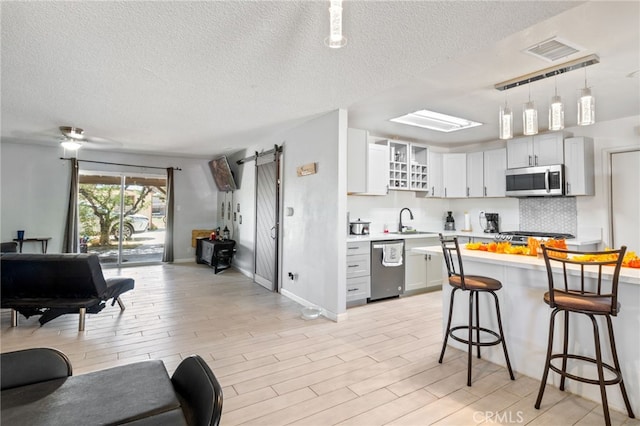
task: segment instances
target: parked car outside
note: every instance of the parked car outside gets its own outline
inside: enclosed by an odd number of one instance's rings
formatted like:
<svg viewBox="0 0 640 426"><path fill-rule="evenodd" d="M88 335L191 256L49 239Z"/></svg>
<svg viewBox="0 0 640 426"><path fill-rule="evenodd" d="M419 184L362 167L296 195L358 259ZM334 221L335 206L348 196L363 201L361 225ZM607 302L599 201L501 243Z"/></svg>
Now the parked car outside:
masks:
<svg viewBox="0 0 640 426"><path fill-rule="evenodd" d="M146 232L149 227L149 220L146 216L138 214L131 215L124 216L124 229L123 234L125 239L130 239L134 233L139 233ZM117 223L112 226L110 234L113 235L116 240L119 236L119 223Z"/></svg>

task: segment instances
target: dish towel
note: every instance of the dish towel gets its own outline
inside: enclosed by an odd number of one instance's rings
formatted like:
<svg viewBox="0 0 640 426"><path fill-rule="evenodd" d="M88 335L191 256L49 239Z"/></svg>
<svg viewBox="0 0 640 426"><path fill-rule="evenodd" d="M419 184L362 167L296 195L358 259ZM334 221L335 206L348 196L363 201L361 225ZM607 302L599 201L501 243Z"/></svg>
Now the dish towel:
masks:
<svg viewBox="0 0 640 426"><path fill-rule="evenodd" d="M383 244L383 252L382 265L386 267L392 267L401 266L403 263L403 247L404 243L393 243L389 244Z"/></svg>

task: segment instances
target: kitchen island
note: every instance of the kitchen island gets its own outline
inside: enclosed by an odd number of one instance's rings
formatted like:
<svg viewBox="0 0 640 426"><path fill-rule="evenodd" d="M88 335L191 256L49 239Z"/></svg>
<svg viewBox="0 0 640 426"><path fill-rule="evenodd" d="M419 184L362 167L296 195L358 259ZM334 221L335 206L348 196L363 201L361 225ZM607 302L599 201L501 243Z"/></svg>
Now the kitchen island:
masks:
<svg viewBox="0 0 640 426"><path fill-rule="evenodd" d="M499 299L506 342L513 369L518 373L540 380L545 362L550 314L552 310L543 301L543 294L549 290L545 264L542 258L520 255L500 254L461 248L465 273L489 276L501 281L504 287L496 293ZM640 327L640 269L623 267L619 278L618 297L621 304L621 310L617 317L612 317L617 349L626 388L634 411L640 413L640 340L638 331ZM570 322L570 352L593 356L593 333L590 321L585 316L573 315ZM601 400L598 386L567 380L566 390L597 402ZM494 311L489 304L490 300L481 298L481 325L493 329L497 327ZM606 387L610 408L626 413L618 384ZM468 304L465 295L456 299L452 324L465 323L468 313ZM500 365L505 365L504 356L500 346L483 348L483 358ZM568 370L594 378L598 377L595 368L582 364L570 365ZM418 254L443 254L440 246L413 248ZM443 313L449 305L451 287L447 284L442 286ZM560 348L561 330L563 315L556 322L554 349ZM549 382L558 388L560 379L559 374L549 373ZM449 338L449 345L465 351L466 346ZM610 361L610 352L608 344L603 343L603 356ZM602 340L607 326L602 320L599 325ZM443 264L443 283L446 283L446 271ZM443 315L443 335L447 318Z"/></svg>

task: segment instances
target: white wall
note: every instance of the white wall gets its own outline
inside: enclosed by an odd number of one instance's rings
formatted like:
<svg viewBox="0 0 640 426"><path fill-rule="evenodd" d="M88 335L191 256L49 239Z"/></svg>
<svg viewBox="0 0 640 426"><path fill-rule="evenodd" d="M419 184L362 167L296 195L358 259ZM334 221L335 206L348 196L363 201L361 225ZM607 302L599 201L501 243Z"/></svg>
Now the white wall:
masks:
<svg viewBox="0 0 640 426"><path fill-rule="evenodd" d="M610 245L610 232L609 225L610 221L608 209L609 188L608 167L608 151L632 148L636 149L640 148L640 116L635 116L604 122L597 122L593 125L581 127L579 126L566 129L575 136L586 136L594 139L595 160L595 196L577 197L578 223L578 233L589 232L602 228L603 247ZM640 251L640 247L629 247L630 250ZM640 217L640 212L637 212L637 217Z"/></svg>
<svg viewBox="0 0 640 426"><path fill-rule="evenodd" d="M255 161L249 161L239 166L235 161L251 156L257 151L266 151L274 147L273 145L269 146L265 144L266 148L258 146L254 146L250 149L241 151L229 157L229 162L235 176L238 189L231 194L223 194L222 197L232 197L232 205L236 206L240 204L239 218L228 227L232 230L232 237L236 242L237 252L233 262L234 267L253 279L254 265L255 219ZM242 216L242 223L240 223L240 216Z"/></svg>
<svg viewBox="0 0 640 426"><path fill-rule="evenodd" d="M411 226L418 230L436 232L444 229L444 220L448 211L452 211L458 231L463 228L465 211L469 213L473 230L478 231L482 230L478 219L480 211L500 213L501 230L518 230L518 200L513 198L482 198L460 199L445 199L417 197L413 191L397 191L391 190L387 196L360 196L352 195L348 197L348 208L351 222L360 218L366 221L371 221L370 229L371 233L383 232L384 224L388 225L390 231L397 231L399 219L399 212L402 207L409 207L414 215L414 221L409 220L408 212L403 214L403 224Z"/></svg>
<svg viewBox="0 0 640 426"><path fill-rule="evenodd" d="M285 143L283 205L294 209L294 215L283 219L283 275L291 272L299 276L297 281L284 280L283 289L328 311L328 317L346 312L346 227L346 135L347 127L345 111L335 111L302 125L288 134ZM311 162L317 163L317 173L309 176L297 177L296 168Z"/></svg>
<svg viewBox="0 0 640 426"><path fill-rule="evenodd" d="M16 229L24 229L27 236L51 236L48 251L52 253L61 252L67 207L70 170L70 162L59 158L64 155L62 149L50 146L4 143L0 144L1 167L0 198L0 236L3 242L15 238ZM174 260L194 260L195 251L191 246L191 229L210 229L216 224L217 200L218 194L206 159L201 159L132 154L86 150L79 150L78 159L163 167L175 166L183 170L174 172L175 205L174 234ZM118 167L80 162L81 170L114 171ZM126 167L121 169L127 172L166 175L162 170ZM24 245L24 252L36 252L40 249L35 245Z"/></svg>
<svg viewBox="0 0 640 426"><path fill-rule="evenodd" d="M324 315L332 319L340 319L346 311L346 144L347 123L346 111L336 110L309 121L293 129L257 142L246 150L233 155L230 159L240 187L233 195L235 203L240 203L244 223L234 223L234 237L240 246L234 262L234 266L249 275L253 274L255 227L255 163L251 161L237 166L234 161L273 148L275 144L283 146L282 163L282 208L293 207L294 216L283 216L281 227L281 293L305 305L316 305L322 308ZM309 163L317 163L317 174L298 178L295 168ZM292 281L287 278L288 271L297 274L297 280Z"/></svg>

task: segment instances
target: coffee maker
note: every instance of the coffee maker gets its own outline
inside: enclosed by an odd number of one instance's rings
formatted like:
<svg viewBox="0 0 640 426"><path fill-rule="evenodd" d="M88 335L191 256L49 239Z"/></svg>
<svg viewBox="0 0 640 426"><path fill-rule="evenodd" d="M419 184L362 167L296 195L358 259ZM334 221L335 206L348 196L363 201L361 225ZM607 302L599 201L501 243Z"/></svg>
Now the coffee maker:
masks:
<svg viewBox="0 0 640 426"><path fill-rule="evenodd" d="M497 213L485 213L484 215L486 220L486 224L484 227L484 232L487 233L499 233L499 214Z"/></svg>

